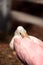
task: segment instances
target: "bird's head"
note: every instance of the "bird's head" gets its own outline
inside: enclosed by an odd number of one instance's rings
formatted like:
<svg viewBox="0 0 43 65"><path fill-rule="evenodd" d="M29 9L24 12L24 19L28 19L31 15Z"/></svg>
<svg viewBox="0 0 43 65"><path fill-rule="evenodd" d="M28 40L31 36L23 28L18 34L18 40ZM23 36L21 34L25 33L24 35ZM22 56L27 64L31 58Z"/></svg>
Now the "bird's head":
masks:
<svg viewBox="0 0 43 65"><path fill-rule="evenodd" d="M26 30L21 26L18 26L15 32L15 35L20 35L22 37L26 36L27 34Z"/></svg>

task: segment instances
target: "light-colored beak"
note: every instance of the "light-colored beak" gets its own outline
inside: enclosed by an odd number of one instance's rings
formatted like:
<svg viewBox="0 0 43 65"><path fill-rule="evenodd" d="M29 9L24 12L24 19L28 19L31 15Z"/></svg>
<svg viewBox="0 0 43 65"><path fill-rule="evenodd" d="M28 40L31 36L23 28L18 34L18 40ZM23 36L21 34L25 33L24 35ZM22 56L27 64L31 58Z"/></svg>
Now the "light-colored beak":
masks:
<svg viewBox="0 0 43 65"><path fill-rule="evenodd" d="M24 32L24 33L21 34L22 38L24 37L28 37L28 34Z"/></svg>

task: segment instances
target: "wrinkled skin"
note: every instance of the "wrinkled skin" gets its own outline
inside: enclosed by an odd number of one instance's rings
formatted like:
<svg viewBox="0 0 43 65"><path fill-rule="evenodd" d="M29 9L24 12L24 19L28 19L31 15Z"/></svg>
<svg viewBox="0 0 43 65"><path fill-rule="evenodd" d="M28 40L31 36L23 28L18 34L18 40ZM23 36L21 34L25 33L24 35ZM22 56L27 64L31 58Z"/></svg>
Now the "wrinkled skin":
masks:
<svg viewBox="0 0 43 65"><path fill-rule="evenodd" d="M19 58L25 63L25 62L29 65L43 65L43 42L35 37L31 36L22 38L23 37L18 36L14 36L16 37L13 37L13 41L12 42L14 48L15 46L15 50ZM11 44L11 43L10 42L10 44Z"/></svg>

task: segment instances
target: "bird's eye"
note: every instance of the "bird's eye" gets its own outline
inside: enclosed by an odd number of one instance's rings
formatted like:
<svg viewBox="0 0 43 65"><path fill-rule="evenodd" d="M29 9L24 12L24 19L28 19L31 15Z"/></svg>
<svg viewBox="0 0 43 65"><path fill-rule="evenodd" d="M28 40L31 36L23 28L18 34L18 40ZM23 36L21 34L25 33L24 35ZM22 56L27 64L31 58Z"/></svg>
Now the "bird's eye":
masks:
<svg viewBox="0 0 43 65"><path fill-rule="evenodd" d="M20 34L21 36L21 33Z"/></svg>

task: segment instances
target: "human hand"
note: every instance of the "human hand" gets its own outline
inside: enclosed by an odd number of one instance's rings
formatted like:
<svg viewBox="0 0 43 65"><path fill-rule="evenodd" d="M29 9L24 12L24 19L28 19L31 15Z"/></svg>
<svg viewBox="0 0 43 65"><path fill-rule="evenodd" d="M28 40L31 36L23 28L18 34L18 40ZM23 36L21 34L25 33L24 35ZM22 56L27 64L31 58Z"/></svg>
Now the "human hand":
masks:
<svg viewBox="0 0 43 65"><path fill-rule="evenodd" d="M13 46L10 45L10 47L14 48L15 47L16 52L20 59L25 63L25 62L29 65L43 65L43 42L35 37L31 36L24 36L23 38L19 35L15 35L17 36L14 36L12 40L14 41L11 41ZM10 42L10 44L11 44L11 43Z"/></svg>

